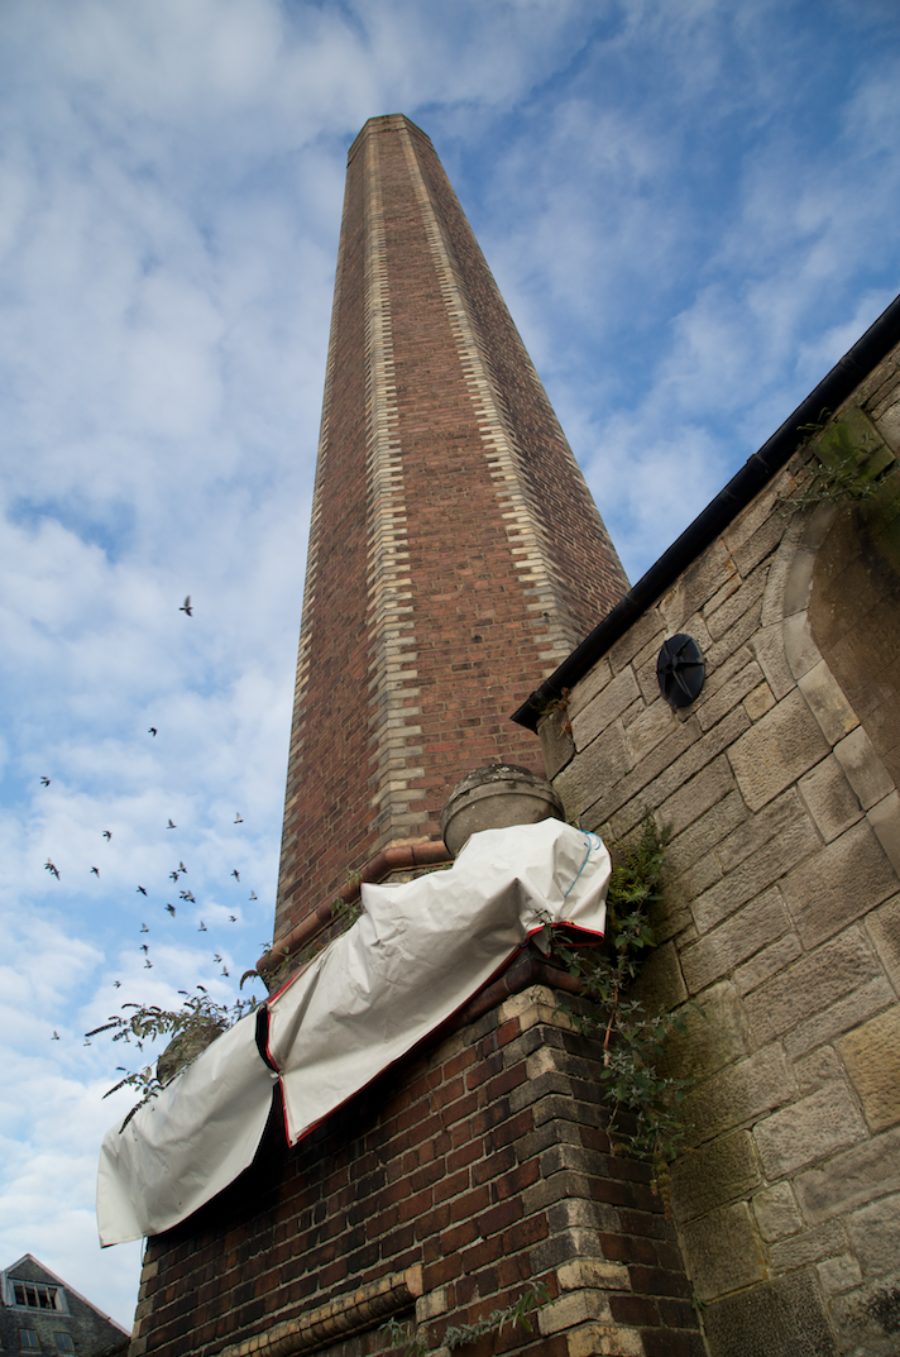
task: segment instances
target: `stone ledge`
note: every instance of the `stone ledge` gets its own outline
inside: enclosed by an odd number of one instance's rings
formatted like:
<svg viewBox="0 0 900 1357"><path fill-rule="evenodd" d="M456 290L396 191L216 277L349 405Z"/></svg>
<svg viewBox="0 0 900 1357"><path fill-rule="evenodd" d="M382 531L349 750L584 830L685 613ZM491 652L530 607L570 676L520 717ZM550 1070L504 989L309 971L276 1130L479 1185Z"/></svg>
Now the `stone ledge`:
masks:
<svg viewBox="0 0 900 1357"><path fill-rule="evenodd" d="M422 1268L418 1264L401 1273L392 1274L357 1289L346 1295L337 1297L294 1319L278 1323L265 1333L256 1335L219 1350L217 1357L290 1357L295 1354L308 1353L352 1334L369 1328L379 1321L413 1304L423 1291Z"/></svg>

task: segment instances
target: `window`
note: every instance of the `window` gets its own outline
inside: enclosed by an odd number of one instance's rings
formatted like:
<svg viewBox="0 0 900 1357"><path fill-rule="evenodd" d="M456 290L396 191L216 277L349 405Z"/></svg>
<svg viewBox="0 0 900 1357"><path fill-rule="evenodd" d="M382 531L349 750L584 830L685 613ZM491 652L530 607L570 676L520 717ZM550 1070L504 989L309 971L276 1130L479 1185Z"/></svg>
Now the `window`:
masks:
<svg viewBox="0 0 900 1357"><path fill-rule="evenodd" d="M40 1346L37 1333L35 1330L28 1328L23 1328L19 1330L19 1345L20 1351L27 1351L29 1352L39 1350Z"/></svg>
<svg viewBox="0 0 900 1357"><path fill-rule="evenodd" d="M13 1281L13 1303L17 1306L47 1310L59 1310L63 1308L60 1302L60 1288L55 1286L36 1282Z"/></svg>
<svg viewBox="0 0 900 1357"><path fill-rule="evenodd" d="M75 1345L71 1333L64 1331L56 1331L54 1335L57 1349L61 1353L66 1353L70 1354L75 1353Z"/></svg>

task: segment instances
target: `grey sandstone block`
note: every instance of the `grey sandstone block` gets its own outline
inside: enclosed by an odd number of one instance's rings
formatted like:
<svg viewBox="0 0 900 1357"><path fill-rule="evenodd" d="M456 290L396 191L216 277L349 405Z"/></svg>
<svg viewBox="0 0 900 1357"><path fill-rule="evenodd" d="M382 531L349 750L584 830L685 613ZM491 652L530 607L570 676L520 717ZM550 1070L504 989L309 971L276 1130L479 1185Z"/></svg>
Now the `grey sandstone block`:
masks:
<svg viewBox="0 0 900 1357"><path fill-rule="evenodd" d="M865 1275L869 1277L897 1274L900 1270L900 1232L897 1225L900 1220L900 1194L894 1194L871 1204L853 1213L847 1218L846 1227L855 1254Z"/></svg>
<svg viewBox="0 0 900 1357"><path fill-rule="evenodd" d="M835 745L834 752L863 807L868 809L896 789L884 765L876 753L864 729L860 726Z"/></svg>
<svg viewBox="0 0 900 1357"><path fill-rule="evenodd" d="M609 661L606 657L601 657L592 667L590 671L576 684L569 697L569 713L571 717L582 710L598 694L604 689L611 679L612 671Z"/></svg>
<svg viewBox="0 0 900 1357"><path fill-rule="evenodd" d="M794 1179L794 1187L800 1207L806 1220L814 1223L847 1214L851 1210L865 1206L887 1194L900 1192L900 1127L886 1133L866 1139L829 1159L821 1165L803 1172Z"/></svg>
<svg viewBox="0 0 900 1357"><path fill-rule="evenodd" d="M846 1231L838 1220L832 1220L813 1229L803 1231L788 1238L774 1242L770 1247L769 1254L774 1272L782 1273L817 1263L822 1259L840 1256L847 1251L848 1243Z"/></svg>
<svg viewBox="0 0 900 1357"><path fill-rule="evenodd" d="M778 888L772 887L760 896L741 907L722 924L704 935L695 944L685 947L681 956L681 966L689 991L696 993L717 979L731 972L742 962L790 929L790 919Z"/></svg>
<svg viewBox="0 0 900 1357"><path fill-rule="evenodd" d="M713 672L740 648L751 643L759 629L760 604L758 604L738 617L726 632L714 640L710 639L710 643L703 651L706 660L708 672Z"/></svg>
<svg viewBox="0 0 900 1357"><path fill-rule="evenodd" d="M655 947L646 960L634 985L635 996L646 999L655 1010L670 1012L689 998L681 970L677 949L672 941L667 941Z"/></svg>
<svg viewBox="0 0 900 1357"><path fill-rule="evenodd" d="M755 1044L762 1045L795 1027L812 1014L819 1012L880 974L880 969L862 932L852 927L811 953L807 953L745 998L745 1010Z"/></svg>
<svg viewBox="0 0 900 1357"><path fill-rule="evenodd" d="M740 789L750 809L757 810L775 797L827 754L829 750L820 728L801 693L795 690L783 699L733 744L727 752Z"/></svg>
<svg viewBox="0 0 900 1357"><path fill-rule="evenodd" d="M689 619L725 586L732 584L736 589L741 583L740 575L723 541L720 537L695 561L683 572L676 582L660 600L660 609L668 627L674 632L683 631Z"/></svg>
<svg viewBox="0 0 900 1357"><path fill-rule="evenodd" d="M820 1046L795 1060L794 1066L798 1084L798 1091L803 1096L815 1092L824 1085L842 1078L842 1068L836 1052L832 1046Z"/></svg>
<svg viewBox="0 0 900 1357"><path fill-rule="evenodd" d="M765 1173L770 1180L779 1179L852 1144L866 1136L866 1127L856 1104L843 1082L836 1082L774 1113L757 1124L753 1132Z"/></svg>
<svg viewBox="0 0 900 1357"><path fill-rule="evenodd" d="M785 532L784 519L773 510L749 539L739 546L735 547L734 554L738 567L745 577L776 550Z"/></svg>
<svg viewBox="0 0 900 1357"><path fill-rule="evenodd" d="M708 1143L679 1157L672 1167L671 1182L673 1209L676 1221L682 1223L748 1195L760 1181L760 1171L751 1137L747 1131L739 1131Z"/></svg>
<svg viewBox="0 0 900 1357"><path fill-rule="evenodd" d="M729 872L773 840L779 838L793 825L806 825L807 815L803 802L795 788L790 787L756 813L745 813L741 822L717 848L717 855L725 872Z"/></svg>
<svg viewBox="0 0 900 1357"><path fill-rule="evenodd" d="M874 943L877 953L899 993L900 991L900 895L896 895L883 904L866 918L866 928Z"/></svg>
<svg viewBox="0 0 900 1357"><path fill-rule="evenodd" d="M862 817L863 810L838 760L833 755L829 755L801 778L798 785L802 799L825 841L830 842Z"/></svg>
<svg viewBox="0 0 900 1357"><path fill-rule="evenodd" d="M867 1122L875 1132L900 1123L900 1005L895 1005L849 1033L838 1042L838 1050L851 1081L860 1099Z"/></svg>
<svg viewBox="0 0 900 1357"><path fill-rule="evenodd" d="M598 787L606 793L630 770L630 758L619 726L614 724L572 760L554 780L554 788L562 799L570 817L577 817L595 801Z"/></svg>
<svg viewBox="0 0 900 1357"><path fill-rule="evenodd" d="M752 659L740 668L735 675L714 694L710 695L708 700L697 706L697 714L701 727L705 730L709 729L734 707L741 703L753 691L757 688L762 680L762 672L756 660Z"/></svg>
<svg viewBox="0 0 900 1357"><path fill-rule="evenodd" d="M794 819L782 826L773 838L755 850L721 880L691 902L691 909L699 932L703 934L716 926L741 906L783 878L799 863L805 863L821 846L819 835L805 814L802 819Z"/></svg>
<svg viewBox="0 0 900 1357"><path fill-rule="evenodd" d="M661 822L668 826L673 835L677 835L721 800L736 786L731 768L725 756L721 754L673 792L660 806L659 810Z"/></svg>
<svg viewBox="0 0 900 1357"><path fill-rule="evenodd" d="M837 1349L817 1285L805 1271L757 1285L757 1286L709 1305L704 1312L704 1325L711 1357L837 1357Z"/></svg>
<svg viewBox="0 0 900 1357"><path fill-rule="evenodd" d="M883 976L878 976L794 1027L784 1036L783 1043L789 1059L794 1060L823 1043L832 1041L884 1009L895 997L891 988Z"/></svg>
<svg viewBox="0 0 900 1357"><path fill-rule="evenodd" d="M738 620L752 610L755 620L761 616L762 598L766 580L766 572L758 569L742 582L740 589L732 592L723 598L722 590L704 607L703 614L711 637L717 640L728 632Z"/></svg>
<svg viewBox="0 0 900 1357"><path fill-rule="evenodd" d="M821 659L821 654L812 633L807 613L802 611L784 619L784 633L785 651L788 663L795 678L800 678L811 670Z"/></svg>
<svg viewBox="0 0 900 1357"><path fill-rule="evenodd" d="M745 697L743 705L751 721L756 722L775 705L775 697L767 681L763 681Z"/></svg>
<svg viewBox="0 0 900 1357"><path fill-rule="evenodd" d="M764 1114L786 1103L795 1094L796 1082L780 1045L774 1044L734 1064L725 1067L688 1092L683 1104L683 1118L691 1144L700 1144L728 1130L751 1123Z"/></svg>
<svg viewBox="0 0 900 1357"><path fill-rule="evenodd" d="M895 790L868 810L867 818L895 872L900 878L900 793Z"/></svg>
<svg viewBox="0 0 900 1357"><path fill-rule="evenodd" d="M607 657L614 674L632 661L650 643L660 645L668 633L668 625L658 607L650 607L611 648Z"/></svg>
<svg viewBox="0 0 900 1357"><path fill-rule="evenodd" d="M833 745L858 726L859 719L824 659L813 665L798 681L798 685L816 718L827 741Z"/></svg>
<svg viewBox="0 0 900 1357"><path fill-rule="evenodd" d="M789 1183L779 1183L765 1188L754 1195L752 1199L752 1207L762 1238L769 1243L795 1235L803 1229L803 1220L791 1187Z"/></svg>
<svg viewBox="0 0 900 1357"><path fill-rule="evenodd" d="M807 609L817 553L805 547L799 547L795 553L790 563L785 582L783 594L783 616L789 616Z"/></svg>
<svg viewBox="0 0 900 1357"><path fill-rule="evenodd" d="M639 690L633 669L628 665L614 676L591 701L570 715L573 734L577 751L583 750L591 741L604 732L639 695Z"/></svg>
<svg viewBox="0 0 900 1357"><path fill-rule="evenodd" d="M761 627L751 641L752 648L769 685L776 698L780 700L795 688L796 682L785 653L783 623L780 619L776 622Z"/></svg>
<svg viewBox="0 0 900 1357"><path fill-rule="evenodd" d="M678 875L695 864L700 859L710 853L716 845L745 820L747 812L739 793L734 789L728 793L683 832L670 840L666 852L667 869Z"/></svg>
<svg viewBox="0 0 900 1357"><path fill-rule="evenodd" d="M863 1278L858 1262L852 1254L847 1253L825 1260L817 1264L817 1272L823 1292L827 1295L841 1294L856 1287Z"/></svg>
<svg viewBox="0 0 900 1357"><path fill-rule="evenodd" d="M734 971L733 981L739 993L747 994L782 970L801 954L802 950L799 940L795 933L791 932L778 939L751 957Z"/></svg>
<svg viewBox="0 0 900 1357"><path fill-rule="evenodd" d="M745 1023L741 1001L731 983L725 982L708 990L682 1011L683 1029L673 1031L668 1038L666 1066L677 1077L693 1080L705 1078L714 1071L746 1055Z"/></svg>
<svg viewBox="0 0 900 1357"><path fill-rule="evenodd" d="M809 948L828 937L897 891L897 877L869 825L865 821L853 826L785 877L782 888L802 942Z"/></svg>
<svg viewBox="0 0 900 1357"><path fill-rule="evenodd" d="M641 704L639 712L626 727L626 738L633 760L637 763L671 733L676 722L676 715L661 696L649 706Z"/></svg>
<svg viewBox="0 0 900 1357"><path fill-rule="evenodd" d="M681 1233L687 1269L699 1298L707 1301L761 1280L765 1274L765 1261L762 1247L747 1202L741 1201L714 1210L683 1226Z"/></svg>
<svg viewBox="0 0 900 1357"><path fill-rule="evenodd" d="M777 486L773 484L760 491L731 524L724 530L723 539L728 550L734 553L752 539L758 531L773 519L779 520L778 497ZM784 532L788 520L780 514L780 526Z"/></svg>

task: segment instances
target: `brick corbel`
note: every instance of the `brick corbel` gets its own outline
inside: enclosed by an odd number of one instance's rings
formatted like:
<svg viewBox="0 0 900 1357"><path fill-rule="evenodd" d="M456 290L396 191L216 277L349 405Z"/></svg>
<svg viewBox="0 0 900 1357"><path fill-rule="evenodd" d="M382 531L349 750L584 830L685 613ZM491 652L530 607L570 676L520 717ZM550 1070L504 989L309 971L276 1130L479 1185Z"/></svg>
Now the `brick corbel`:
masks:
<svg viewBox="0 0 900 1357"><path fill-rule="evenodd" d="M256 963L256 969L264 979L275 974L333 920L335 903L351 904L358 898L362 884L380 882L393 873L449 864L453 860L441 839L390 845L372 857L336 895L316 908L313 913L276 942Z"/></svg>
<svg viewBox="0 0 900 1357"><path fill-rule="evenodd" d="M308 1353L355 1333L372 1327L389 1316L410 1307L423 1293L422 1265L416 1265L400 1273L391 1274L323 1304L295 1319L278 1323L265 1333L258 1334L219 1350L217 1357L293 1357L297 1354Z"/></svg>

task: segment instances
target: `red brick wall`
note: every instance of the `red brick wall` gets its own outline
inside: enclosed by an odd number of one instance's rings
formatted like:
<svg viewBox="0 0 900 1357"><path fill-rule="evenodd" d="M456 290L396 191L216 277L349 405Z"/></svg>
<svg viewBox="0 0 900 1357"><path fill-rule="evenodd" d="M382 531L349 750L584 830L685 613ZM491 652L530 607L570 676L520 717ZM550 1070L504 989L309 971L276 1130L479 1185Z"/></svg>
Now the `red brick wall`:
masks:
<svg viewBox="0 0 900 1357"><path fill-rule="evenodd" d="M439 813L455 783L478 764L505 759L541 769L539 742L509 721L509 713L614 603L626 586L623 573L544 393L427 137L400 117L370 121L350 152L288 778L276 938L283 937L346 884L347 877L388 843L439 837Z"/></svg>
<svg viewBox="0 0 900 1357"><path fill-rule="evenodd" d="M253 1169L183 1226L149 1243L132 1357L205 1357L386 1275L420 1263L424 1282L419 1335L437 1349L449 1324L473 1321L516 1301L532 1281L544 1281L551 1295L533 1335L508 1328L495 1348L493 1337L465 1350L468 1355L504 1351L562 1357L574 1352L642 1352L649 1357L702 1357L702 1349L673 1237L644 1166L610 1154L597 1089L597 1055L583 1039L557 1025L547 988L516 994L389 1072L292 1151L287 1149L275 1117ZM325 1349L352 1357L390 1351L381 1320L369 1331Z"/></svg>

